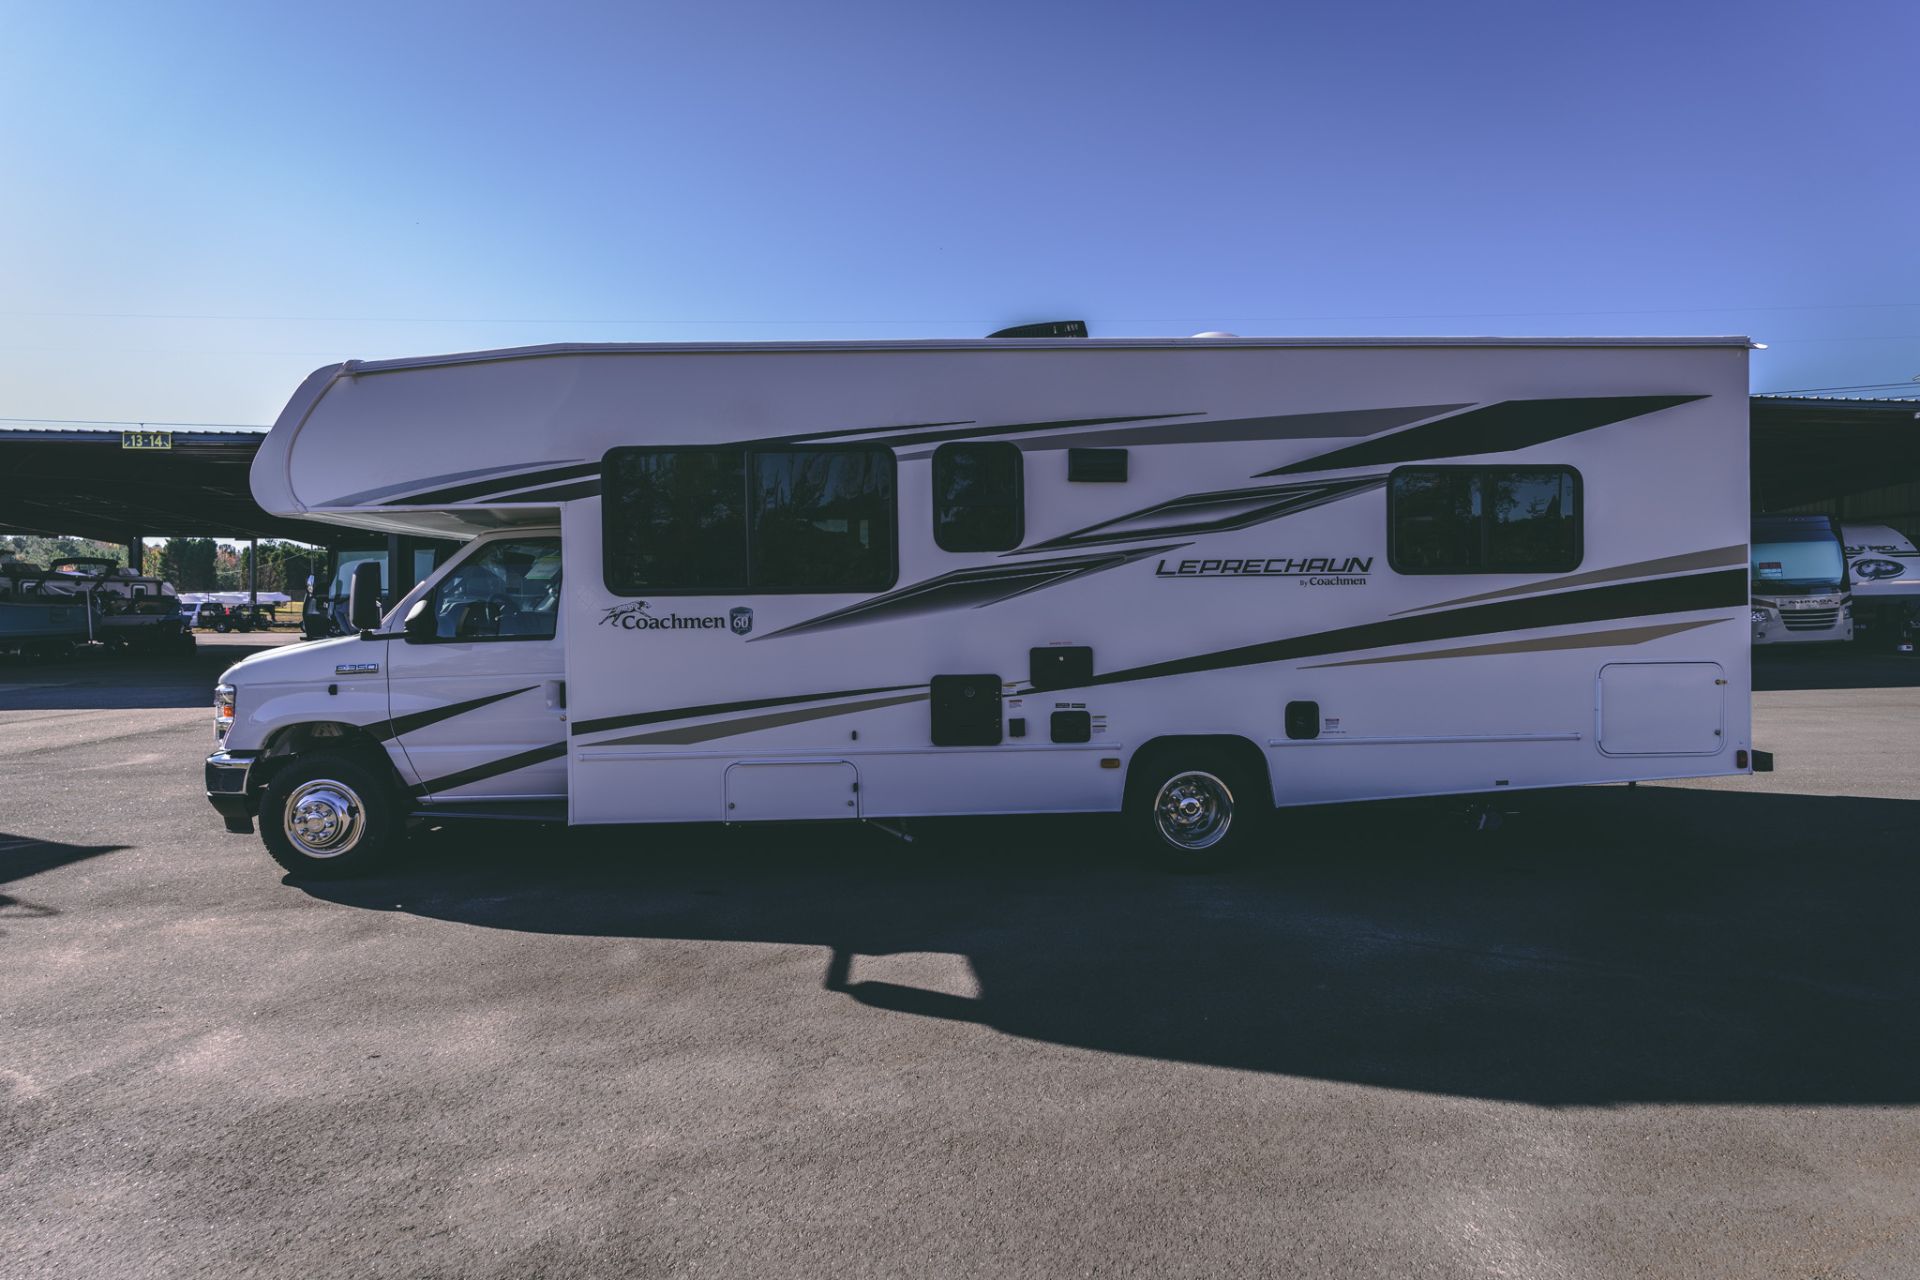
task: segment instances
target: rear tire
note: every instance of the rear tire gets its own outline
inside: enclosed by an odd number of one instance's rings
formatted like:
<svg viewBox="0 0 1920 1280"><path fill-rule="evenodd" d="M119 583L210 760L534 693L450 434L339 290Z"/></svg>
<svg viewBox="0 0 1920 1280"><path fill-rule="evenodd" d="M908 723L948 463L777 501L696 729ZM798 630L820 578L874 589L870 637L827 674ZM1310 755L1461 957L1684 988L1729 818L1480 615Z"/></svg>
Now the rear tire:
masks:
<svg viewBox="0 0 1920 1280"><path fill-rule="evenodd" d="M1131 773L1126 817L1135 845L1166 869L1186 873L1214 871L1234 863L1249 853L1272 821L1273 813L1266 783L1232 753L1222 751L1172 749L1135 763Z"/></svg>
<svg viewBox="0 0 1920 1280"><path fill-rule="evenodd" d="M404 811L398 787L384 768L349 754L321 753L297 758L272 779L264 791L259 818L262 840L275 860L293 876L311 879L337 879L367 874L392 861L404 837Z"/></svg>

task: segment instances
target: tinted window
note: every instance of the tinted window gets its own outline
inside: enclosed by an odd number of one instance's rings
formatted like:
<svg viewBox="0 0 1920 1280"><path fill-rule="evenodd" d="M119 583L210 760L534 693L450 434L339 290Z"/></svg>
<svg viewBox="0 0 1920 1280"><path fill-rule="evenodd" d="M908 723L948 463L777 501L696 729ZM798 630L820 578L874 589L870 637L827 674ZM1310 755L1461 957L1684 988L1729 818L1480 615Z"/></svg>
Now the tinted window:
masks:
<svg viewBox="0 0 1920 1280"><path fill-rule="evenodd" d="M749 536L749 585L756 590L852 591L882 589L893 581L893 458L889 450L810 450L756 451L751 458L753 498Z"/></svg>
<svg viewBox="0 0 1920 1280"><path fill-rule="evenodd" d="M1024 534L1022 459L1018 446L1003 442L943 444L935 451L932 464L935 542L941 549L958 552L1006 550L1019 546Z"/></svg>
<svg viewBox="0 0 1920 1280"><path fill-rule="evenodd" d="M737 449L616 449L608 453L603 469L603 552L609 589L625 593L666 589L721 589L746 587L745 453Z"/></svg>
<svg viewBox="0 0 1920 1280"><path fill-rule="evenodd" d="M486 544L454 568L436 587L432 599L437 635L442 639L465 640L518 638L551 639L555 636L560 599L561 575L560 541L556 538L500 540Z"/></svg>
<svg viewBox="0 0 1920 1280"><path fill-rule="evenodd" d="M875 590L890 586L895 576L894 458L887 449L818 447L805 449L677 449L625 448L608 451L603 468L603 528L605 579L609 590L625 595L646 592L799 591L829 592Z"/></svg>
<svg viewBox="0 0 1920 1280"><path fill-rule="evenodd" d="M1389 553L1395 571L1411 574L1567 572L1577 567L1581 557L1580 491L1578 474L1566 468L1435 467L1399 469L1389 482Z"/></svg>

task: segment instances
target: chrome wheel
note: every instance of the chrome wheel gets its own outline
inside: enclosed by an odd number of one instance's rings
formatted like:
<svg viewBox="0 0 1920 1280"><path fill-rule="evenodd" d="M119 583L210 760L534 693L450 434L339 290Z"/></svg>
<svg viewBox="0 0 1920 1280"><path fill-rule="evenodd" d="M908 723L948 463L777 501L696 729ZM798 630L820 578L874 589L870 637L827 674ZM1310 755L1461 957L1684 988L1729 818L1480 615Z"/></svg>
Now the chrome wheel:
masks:
<svg viewBox="0 0 1920 1280"><path fill-rule="evenodd" d="M365 810L361 799L350 786L333 779L315 779L302 784L289 793L283 810L283 829L293 845L308 857L325 859L339 856L349 851L360 841L365 829Z"/></svg>
<svg viewBox="0 0 1920 1280"><path fill-rule="evenodd" d="M1206 849L1224 839L1232 822L1234 804L1231 791L1221 779L1210 773L1191 771L1177 774L1162 785L1154 801L1154 813L1157 830L1163 839L1178 849L1194 851Z"/></svg>

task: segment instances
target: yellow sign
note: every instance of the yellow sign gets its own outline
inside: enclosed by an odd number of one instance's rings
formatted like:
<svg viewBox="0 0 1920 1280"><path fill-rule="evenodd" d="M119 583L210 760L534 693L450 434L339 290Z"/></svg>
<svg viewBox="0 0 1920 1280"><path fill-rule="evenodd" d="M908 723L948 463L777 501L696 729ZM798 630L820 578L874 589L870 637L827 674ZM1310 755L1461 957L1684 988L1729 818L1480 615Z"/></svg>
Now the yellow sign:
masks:
<svg viewBox="0 0 1920 1280"><path fill-rule="evenodd" d="M128 430L122 432L121 448L125 449L140 450L170 450L172 446L172 432L164 430Z"/></svg>

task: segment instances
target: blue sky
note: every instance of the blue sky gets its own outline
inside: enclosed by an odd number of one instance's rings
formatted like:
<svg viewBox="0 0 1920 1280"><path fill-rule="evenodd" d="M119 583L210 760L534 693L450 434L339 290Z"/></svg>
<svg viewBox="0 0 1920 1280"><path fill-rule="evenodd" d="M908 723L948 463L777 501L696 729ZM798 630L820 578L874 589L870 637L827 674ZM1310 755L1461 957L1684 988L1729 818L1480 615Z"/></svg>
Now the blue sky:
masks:
<svg viewBox="0 0 1920 1280"><path fill-rule="evenodd" d="M1020 320L1084 316L1098 333L1751 333L1772 345L1754 358L1757 390L1888 382L1920 375L1920 93L1914 92L1920 4L1156 4L100 5L0 0L0 416L268 423L306 371L330 361L547 341L974 335Z"/></svg>

